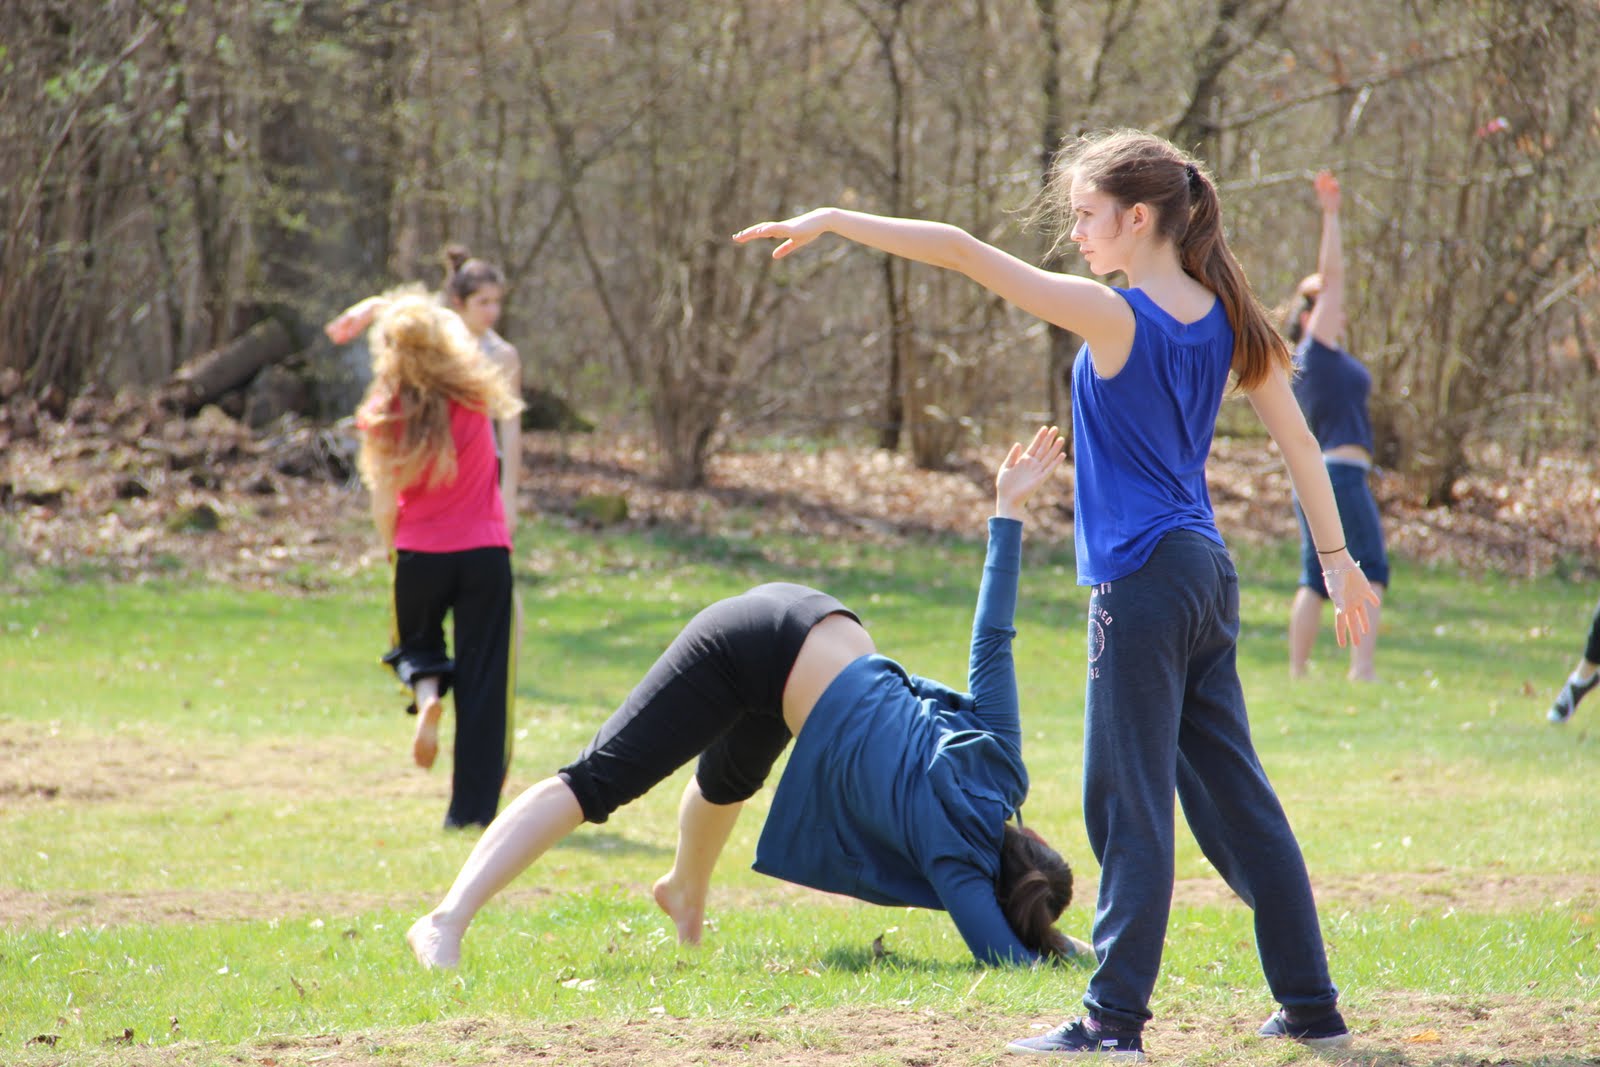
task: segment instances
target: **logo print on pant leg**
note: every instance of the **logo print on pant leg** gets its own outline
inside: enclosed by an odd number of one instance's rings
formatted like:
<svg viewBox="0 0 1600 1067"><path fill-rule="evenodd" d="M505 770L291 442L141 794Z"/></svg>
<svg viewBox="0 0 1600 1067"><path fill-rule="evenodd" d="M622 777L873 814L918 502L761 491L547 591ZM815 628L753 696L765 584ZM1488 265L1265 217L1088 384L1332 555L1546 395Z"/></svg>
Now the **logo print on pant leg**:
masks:
<svg viewBox="0 0 1600 1067"><path fill-rule="evenodd" d="M1112 614L1099 605L1099 597L1109 593L1111 586L1109 582L1094 586L1088 613L1088 674L1090 678L1099 678L1099 669L1096 664L1104 650L1108 639L1107 629L1113 622Z"/></svg>

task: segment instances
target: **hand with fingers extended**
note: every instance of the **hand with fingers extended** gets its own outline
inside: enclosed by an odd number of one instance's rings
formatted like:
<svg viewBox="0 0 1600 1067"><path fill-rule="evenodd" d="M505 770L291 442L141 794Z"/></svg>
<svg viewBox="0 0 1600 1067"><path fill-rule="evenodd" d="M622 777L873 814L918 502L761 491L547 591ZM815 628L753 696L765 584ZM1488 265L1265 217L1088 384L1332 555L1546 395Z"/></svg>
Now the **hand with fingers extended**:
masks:
<svg viewBox="0 0 1600 1067"><path fill-rule="evenodd" d="M742 244L761 239L776 240L781 242L772 253L774 259L782 258L802 247L829 230L827 223L829 209L823 208L810 211L783 221L767 221L750 226L734 234L732 238L735 243Z"/></svg>
<svg viewBox="0 0 1600 1067"><path fill-rule="evenodd" d="M1062 462L1064 454L1064 442L1057 427L1045 426L1039 429L1026 449L1019 443L1014 443L996 473L996 516L1020 519L1027 500L1038 487L1043 484Z"/></svg>
<svg viewBox="0 0 1600 1067"><path fill-rule="evenodd" d="M1335 634L1338 645L1359 644L1371 632L1367 607L1379 605L1381 601L1357 563L1344 552L1344 560L1325 566L1322 574L1325 587L1335 609Z"/></svg>

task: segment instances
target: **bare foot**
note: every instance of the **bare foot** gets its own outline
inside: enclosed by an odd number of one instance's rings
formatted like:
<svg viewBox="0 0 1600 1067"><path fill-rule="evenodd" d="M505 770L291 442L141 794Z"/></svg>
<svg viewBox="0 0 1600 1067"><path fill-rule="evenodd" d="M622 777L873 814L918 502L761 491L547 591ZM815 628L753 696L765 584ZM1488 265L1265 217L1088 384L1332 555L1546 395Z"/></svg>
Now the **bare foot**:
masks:
<svg viewBox="0 0 1600 1067"><path fill-rule="evenodd" d="M431 913L416 920L404 936L417 959L425 969L452 968L459 964L461 932L450 928L439 921Z"/></svg>
<svg viewBox="0 0 1600 1067"><path fill-rule="evenodd" d="M705 909L705 896L687 893L676 885L669 874L656 881L653 887L653 896L658 905L675 923L680 944L700 945Z"/></svg>
<svg viewBox="0 0 1600 1067"><path fill-rule="evenodd" d="M442 715L442 702L435 696L428 702L419 706L415 736L413 742L413 755L415 763L421 768L430 769L435 762L438 750L438 725Z"/></svg>

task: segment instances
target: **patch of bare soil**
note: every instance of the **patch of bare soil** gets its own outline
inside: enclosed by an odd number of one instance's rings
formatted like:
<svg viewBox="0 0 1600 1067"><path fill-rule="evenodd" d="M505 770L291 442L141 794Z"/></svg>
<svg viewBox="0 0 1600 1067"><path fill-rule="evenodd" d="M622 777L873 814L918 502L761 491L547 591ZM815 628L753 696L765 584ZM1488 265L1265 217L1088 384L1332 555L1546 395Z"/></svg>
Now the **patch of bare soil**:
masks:
<svg viewBox="0 0 1600 1067"><path fill-rule="evenodd" d="M674 1018L661 1014L636 1020L549 1024L497 1019L457 1019L397 1031L270 1037L225 1051L209 1046L132 1047L103 1056L74 1056L71 1062L150 1067L203 1062L285 1067L412 1067L442 1063L598 1067L662 1067L692 1064L716 1067L757 1063L789 1067L918 1067L1006 1063L1005 1042L1055 1026L1061 1017L1037 1018L977 1009L958 1013L871 1008L815 1012L788 1011L757 1023ZM1354 1042L1349 1050L1320 1056L1263 1042L1252 1036L1262 1017L1243 1010L1223 1016L1178 1013L1158 1019L1146 1029L1144 1045L1151 1062L1176 1067L1224 1064L1273 1065L1296 1061L1340 1067L1576 1067L1600 1063L1600 1011L1595 1005L1545 1001L1529 997L1452 998L1381 995L1348 1007ZM1076 1009L1066 1002L1077 994L1063 990L1063 1013ZM65 1063L34 1055L26 1063Z"/></svg>
<svg viewBox="0 0 1600 1067"><path fill-rule="evenodd" d="M360 569L379 557L352 466L355 442L347 432L289 421L257 434L211 407L188 420L163 411L148 399L126 396L110 399L80 398L55 418L41 410L0 422L0 550L19 567L60 567L126 577L173 571L286 591L318 587L331 575ZM720 454L711 461L707 485L693 490L667 489L655 479L650 445L609 436L528 434L519 510L596 521L586 502L605 496L626 501L628 524L721 533L733 524L758 543L762 534L789 533L815 539L888 540L921 533L973 535L992 498L993 450L971 451L945 472L918 471L906 457L868 448ZM1457 504L1449 509L1425 509L1407 478L1380 472L1375 481L1393 554L1412 560L1529 577L1556 570L1579 577L1600 574L1600 458L1547 456L1531 464L1491 451L1480 454L1478 471L1456 483ZM1281 541L1296 536L1287 478L1271 446L1259 440L1218 440L1208 469L1219 522L1226 537L1241 542ZM1073 530L1071 471L1042 492L1031 512L1031 537L1064 543Z"/></svg>
<svg viewBox="0 0 1600 1067"><path fill-rule="evenodd" d="M180 749L132 732L75 733L51 726L15 723L0 738L0 803L13 812L43 814L60 805L112 804L120 808L156 812L185 807L196 796L262 797L291 804L310 780L340 781L368 796L386 798L424 794L435 786L401 759L398 743L394 761L375 761L368 750L353 743L274 740L230 744L186 742ZM146 922L232 921L298 915L354 913L394 905L397 901L356 896L332 901L325 893L179 892L122 892L110 888L50 894L0 888L0 927L31 928ZM1600 914L1600 883L1591 876L1438 870L1317 877L1316 890L1322 908L1365 908L1390 902L1418 912L1492 913L1550 907ZM1218 877L1179 880L1173 898L1183 906L1244 907ZM506 899L513 905L538 899L543 892L530 886L509 890ZM1081 879L1076 899L1092 902L1097 888L1092 879ZM1087 912L1074 920L1086 925Z"/></svg>

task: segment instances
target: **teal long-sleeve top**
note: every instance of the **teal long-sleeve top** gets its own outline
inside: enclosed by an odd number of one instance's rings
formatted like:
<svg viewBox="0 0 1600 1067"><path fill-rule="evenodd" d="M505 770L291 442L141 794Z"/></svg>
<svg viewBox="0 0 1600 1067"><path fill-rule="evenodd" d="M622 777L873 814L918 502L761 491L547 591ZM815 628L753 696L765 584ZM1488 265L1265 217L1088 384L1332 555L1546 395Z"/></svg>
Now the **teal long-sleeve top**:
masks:
<svg viewBox="0 0 1600 1067"><path fill-rule="evenodd" d="M995 517L989 520L988 550L973 623L967 694L907 673L897 662L881 655L866 655L849 664L820 696L798 738L776 790L757 847L754 869L784 880L885 905L947 910L975 958L987 963L1032 962L1038 956L1018 941L995 897L1003 826L1024 801L1029 783L1022 759L1017 687L1011 649L1020 564L1021 522Z"/></svg>

